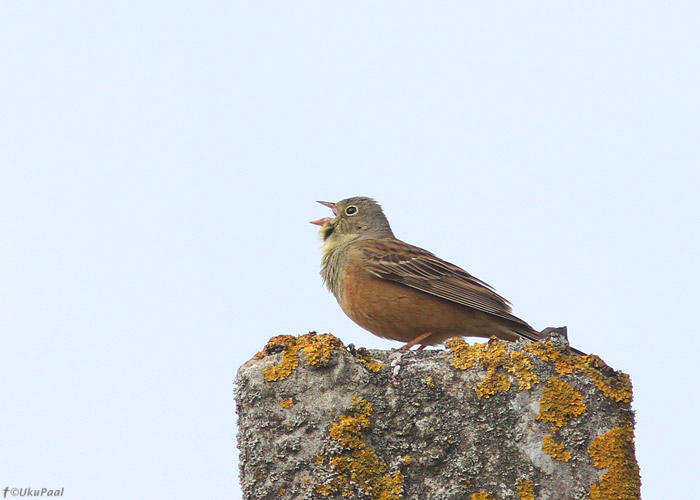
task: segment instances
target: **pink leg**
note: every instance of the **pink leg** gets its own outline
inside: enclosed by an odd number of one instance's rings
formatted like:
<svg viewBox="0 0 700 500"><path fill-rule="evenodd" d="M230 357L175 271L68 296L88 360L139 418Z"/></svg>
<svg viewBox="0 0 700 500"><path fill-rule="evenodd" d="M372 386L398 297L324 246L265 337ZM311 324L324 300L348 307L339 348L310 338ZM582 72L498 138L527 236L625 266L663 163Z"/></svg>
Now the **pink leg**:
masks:
<svg viewBox="0 0 700 500"><path fill-rule="evenodd" d="M407 350L424 340L432 334L432 332L426 332L418 336L400 348L406 350ZM422 349L425 346L421 346Z"/></svg>

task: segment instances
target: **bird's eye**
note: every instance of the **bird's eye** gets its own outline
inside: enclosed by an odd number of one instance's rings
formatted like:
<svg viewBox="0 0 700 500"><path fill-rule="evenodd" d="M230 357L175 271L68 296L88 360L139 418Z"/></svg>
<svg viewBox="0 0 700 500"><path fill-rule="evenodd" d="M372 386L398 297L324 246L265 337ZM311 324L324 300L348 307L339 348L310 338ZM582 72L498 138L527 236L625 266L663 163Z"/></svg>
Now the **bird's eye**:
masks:
<svg viewBox="0 0 700 500"><path fill-rule="evenodd" d="M354 215L356 212L357 214L357 207L353 206L349 206L345 209L345 213L348 215Z"/></svg>

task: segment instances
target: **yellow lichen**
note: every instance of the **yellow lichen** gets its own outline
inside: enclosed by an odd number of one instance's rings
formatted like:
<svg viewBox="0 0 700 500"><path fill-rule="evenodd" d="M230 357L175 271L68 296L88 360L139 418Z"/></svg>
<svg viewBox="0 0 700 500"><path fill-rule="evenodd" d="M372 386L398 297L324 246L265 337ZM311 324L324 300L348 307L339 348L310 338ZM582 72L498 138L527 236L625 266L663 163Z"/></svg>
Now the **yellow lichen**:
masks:
<svg viewBox="0 0 700 500"><path fill-rule="evenodd" d="M360 486L364 492L371 493L373 499L380 500L398 499L401 497L403 476L399 470L392 475L386 475L387 465L379 459L375 451L367 448L353 450L351 454L336 457L331 461L340 475L339 485L342 492L352 494L353 488L350 481Z"/></svg>
<svg viewBox="0 0 700 500"><path fill-rule="evenodd" d="M495 500L495 498L491 495L487 493L481 492L477 492L479 493L473 493L471 496L471 500Z"/></svg>
<svg viewBox="0 0 700 500"><path fill-rule="evenodd" d="M533 385L539 383L539 380L533 369L532 363L527 355L521 352L510 352L510 359L511 362L507 367L508 372L516 376L519 390L527 390L531 389Z"/></svg>
<svg viewBox="0 0 700 500"><path fill-rule="evenodd" d="M321 494L325 496L330 496L332 492L333 491L329 488L323 485L317 485L315 488L316 493Z"/></svg>
<svg viewBox="0 0 700 500"><path fill-rule="evenodd" d="M539 342L530 343L523 346L523 349L536 355L545 361L554 362L558 373L563 374L570 373L575 370L577 365L585 362L585 357L571 354L565 348L556 346L551 340L543 343Z"/></svg>
<svg viewBox="0 0 700 500"><path fill-rule="evenodd" d="M284 408L291 408L294 404L293 400L292 399L288 399L286 400L281 400L280 402L280 406Z"/></svg>
<svg viewBox="0 0 700 500"><path fill-rule="evenodd" d="M635 457L633 438L633 430L631 426L615 427L608 432L599 436L593 441L588 450L595 467L601 469L608 468L598 484L592 486L590 490L590 500L638 500L640 496L640 481L639 468L636 462Z"/></svg>
<svg viewBox="0 0 700 500"><path fill-rule="evenodd" d="M598 389L608 398L620 402L630 403L632 399L632 387L629 375L621 372L615 372L604 363L601 359L596 356L587 356L590 360L584 372L588 376L592 379Z"/></svg>
<svg viewBox="0 0 700 500"><path fill-rule="evenodd" d="M284 495L286 493L286 489L285 488L281 488L283 489L280 489L279 493L280 495Z"/></svg>
<svg viewBox="0 0 700 500"><path fill-rule="evenodd" d="M470 345L460 338L454 338L445 343L452 355L452 363L456 368L464 370L478 366L486 370L486 376L477 384L476 391L477 395L487 398L499 391L508 391L512 385L507 373L514 375L518 384L518 388L522 390L531 388L533 384L540 383L538 378L527 355L519 352L506 351L507 343L492 339L487 343Z"/></svg>
<svg viewBox="0 0 700 500"><path fill-rule="evenodd" d="M289 335L281 335L272 338L261 352L256 354L256 358L261 358L266 354L277 348L282 347L282 356L281 361L277 364L266 367L262 369L262 373L266 381L272 381L281 380L287 377L292 371L298 367L299 361L297 355L297 351L301 348L297 344L296 337Z"/></svg>
<svg viewBox="0 0 700 500"><path fill-rule="evenodd" d="M608 398L620 402L629 403L632 398L632 388L629 376L621 372L616 372L611 369L598 357L593 355L581 356L570 354L566 349L555 346L553 342L548 341L544 343L533 343L522 346L525 350L537 355L543 360L553 362L557 373L563 375L576 372L580 372L591 378L598 389Z"/></svg>
<svg viewBox="0 0 700 500"><path fill-rule="evenodd" d="M561 351L554 364L557 373L564 375L579 371L583 371L585 373L587 364L589 361L589 356L583 356L572 354L567 352Z"/></svg>
<svg viewBox="0 0 700 500"><path fill-rule="evenodd" d="M428 387L433 388L435 387L435 385L432 377L430 376L428 376L424 378L424 381Z"/></svg>
<svg viewBox="0 0 700 500"><path fill-rule="evenodd" d="M373 500L397 500L402 498L403 486L403 474L398 471L392 476L388 476L386 475L379 478L377 483L373 488Z"/></svg>
<svg viewBox="0 0 700 500"><path fill-rule="evenodd" d="M565 446L555 441L552 435L548 435L544 437L542 445L542 450L546 453L551 456L555 459L560 461L567 462L572 458L571 454L565 450Z"/></svg>
<svg viewBox="0 0 700 500"><path fill-rule="evenodd" d="M477 384L476 392L479 397L488 398L500 390L506 392L511 388L511 381L507 375L503 373L498 373L495 368L492 367L487 370L487 375L482 381Z"/></svg>
<svg viewBox="0 0 700 500"><path fill-rule="evenodd" d="M342 445L351 448L359 448L364 447L364 439L362 432L370 426L369 416L371 415L373 408L371 403L363 399L355 398L352 407L352 415L341 415L337 422L333 423L330 429L330 434L331 438L340 441Z"/></svg>
<svg viewBox="0 0 700 500"><path fill-rule="evenodd" d="M355 352L357 359L369 370L376 373L380 371L381 367L385 366L385 363L380 362L372 359L368 350L364 348L358 348Z"/></svg>
<svg viewBox="0 0 700 500"><path fill-rule="evenodd" d="M461 338L454 338L445 342L445 346L449 349L452 355L452 363L454 367L462 370L466 370L475 367L485 351L486 344L478 344L470 345Z"/></svg>
<svg viewBox="0 0 700 500"><path fill-rule="evenodd" d="M298 353L301 349L308 364L315 366L324 366L329 362L332 351L342 349L343 343L331 334L318 334L312 332L298 337L290 335L281 335L271 338L262 351L256 354L255 358L260 359L267 355L281 351L281 358L280 362L262 369L262 373L266 381L275 381L284 379L292 373L299 365Z"/></svg>
<svg viewBox="0 0 700 500"><path fill-rule="evenodd" d="M331 438L340 442L346 449L339 455L331 459L331 463L338 473L338 477L330 483L316 488L317 492L327 495L334 491L339 491L344 496L353 496L356 484L366 493L370 493L373 500L400 500L403 487L403 475L399 470L392 474L387 473L388 465L378 457L375 451L365 443L363 433L371 425L370 418L373 408L371 402L356 397L353 401L350 415L342 415L331 425L330 434ZM408 459L410 464L410 457L404 457L404 462Z"/></svg>
<svg viewBox="0 0 700 500"><path fill-rule="evenodd" d="M553 432L567 424L571 419L584 413L586 409L582 396L574 390L571 385L554 377L550 377L546 385L543 389L543 393L540 403L540 409L536 418L541 421L552 423L551 428Z"/></svg>
<svg viewBox="0 0 700 500"><path fill-rule="evenodd" d="M516 483L516 488L520 497L520 500L535 500L534 493L534 483L529 480L521 480Z"/></svg>
<svg viewBox="0 0 700 500"><path fill-rule="evenodd" d="M411 461L411 457L407 455L406 454L403 458L403 465L410 465Z"/></svg>
<svg viewBox="0 0 700 500"><path fill-rule="evenodd" d="M298 339L302 342L302 348L306 361L313 366L326 366L330 360L333 351L341 349L343 345L341 341L333 335L327 334L319 334L310 335L306 334Z"/></svg>
<svg viewBox="0 0 700 500"><path fill-rule="evenodd" d="M471 480L467 478L465 478L462 484L462 486L465 490L466 489L470 486L471 482Z"/></svg>

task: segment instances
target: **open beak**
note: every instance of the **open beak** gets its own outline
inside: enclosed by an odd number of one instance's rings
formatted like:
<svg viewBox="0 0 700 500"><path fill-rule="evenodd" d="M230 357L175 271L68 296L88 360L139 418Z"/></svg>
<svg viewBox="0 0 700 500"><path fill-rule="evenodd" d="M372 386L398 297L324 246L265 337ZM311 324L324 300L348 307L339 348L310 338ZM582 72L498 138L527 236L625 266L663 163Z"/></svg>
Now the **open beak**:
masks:
<svg viewBox="0 0 700 500"><path fill-rule="evenodd" d="M335 216L339 215L335 203L323 201L316 201L319 203L329 208L331 208Z"/></svg>
<svg viewBox="0 0 700 500"><path fill-rule="evenodd" d="M325 217L317 220L311 221L309 223L321 226L322 226L327 222L331 220L333 220L329 217Z"/></svg>
<svg viewBox="0 0 700 500"><path fill-rule="evenodd" d="M331 202L321 201L317 202L332 209L333 212L336 217L338 214L336 206L336 204ZM317 220L311 221L309 223L313 224L321 226L333 219L329 217L325 217Z"/></svg>

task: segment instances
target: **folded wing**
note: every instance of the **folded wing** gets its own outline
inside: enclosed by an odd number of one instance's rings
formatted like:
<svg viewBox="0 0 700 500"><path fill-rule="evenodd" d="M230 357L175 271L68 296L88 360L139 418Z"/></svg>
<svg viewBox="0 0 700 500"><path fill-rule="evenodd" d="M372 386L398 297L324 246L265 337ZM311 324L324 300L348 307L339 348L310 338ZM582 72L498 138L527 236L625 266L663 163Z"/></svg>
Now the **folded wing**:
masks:
<svg viewBox="0 0 700 500"><path fill-rule="evenodd" d="M379 278L397 282L429 294L505 319L512 322L514 331L532 340L537 340L537 334L528 324L512 314L508 301L496 293L490 285L476 278L461 268L443 260L423 249L410 245L398 240L372 240L367 242L363 249L363 256L367 270Z"/></svg>

